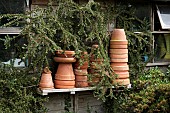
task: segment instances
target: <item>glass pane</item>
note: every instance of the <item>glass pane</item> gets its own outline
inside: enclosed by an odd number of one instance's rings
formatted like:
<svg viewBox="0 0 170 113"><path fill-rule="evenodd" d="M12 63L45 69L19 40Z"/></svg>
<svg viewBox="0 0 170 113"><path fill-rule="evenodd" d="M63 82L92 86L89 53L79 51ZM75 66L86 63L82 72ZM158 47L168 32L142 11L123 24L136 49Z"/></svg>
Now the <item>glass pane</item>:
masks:
<svg viewBox="0 0 170 113"><path fill-rule="evenodd" d="M166 5L159 5L157 6L158 10L157 10L159 18L162 28L163 29L170 29L170 20L169 22L170 18L170 7Z"/></svg>
<svg viewBox="0 0 170 113"><path fill-rule="evenodd" d="M160 62L161 61L170 61L170 34L158 34L156 35L155 36L155 52L156 50L155 55L156 56L155 60Z"/></svg>

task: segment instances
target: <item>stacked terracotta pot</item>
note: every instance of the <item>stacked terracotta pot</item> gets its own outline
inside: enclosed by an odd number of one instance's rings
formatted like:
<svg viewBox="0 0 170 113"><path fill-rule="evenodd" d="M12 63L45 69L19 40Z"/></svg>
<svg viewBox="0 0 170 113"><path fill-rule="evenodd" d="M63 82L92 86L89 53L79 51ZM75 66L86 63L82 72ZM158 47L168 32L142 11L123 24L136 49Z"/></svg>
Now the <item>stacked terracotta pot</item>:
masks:
<svg viewBox="0 0 170 113"><path fill-rule="evenodd" d="M92 87L93 86L99 83L101 79L100 72L101 71L100 68L100 64L102 64L103 60L104 59L98 58L93 54L93 49L94 51L99 47L97 46L99 45L96 44L92 45L92 53L90 57L90 65L89 74L93 75L91 77L91 82L89 83Z"/></svg>
<svg viewBox="0 0 170 113"><path fill-rule="evenodd" d="M55 75L55 77L54 84L55 88L64 89L74 88L75 86L75 75L74 75L72 63L77 61L76 60L74 57L75 53L74 51L57 51L56 53L56 57L54 57L54 61L58 62L59 63L58 66L57 71Z"/></svg>
<svg viewBox="0 0 170 113"><path fill-rule="evenodd" d="M83 58L82 63L80 63L80 59L77 59L77 61L74 66L74 70L76 81L76 87L87 87L88 85L88 79L87 74L88 74L87 70L88 66L87 53L88 52L84 52L81 57L82 60Z"/></svg>
<svg viewBox="0 0 170 113"><path fill-rule="evenodd" d="M129 75L129 67L127 63L128 63L128 41L127 41L124 29L114 29L112 33L111 39L110 42L110 48L109 52L110 54L111 66L114 72L114 75L117 75L116 79L112 82L113 84L122 85L126 85L130 84Z"/></svg>
<svg viewBox="0 0 170 113"><path fill-rule="evenodd" d="M39 88L42 89L49 89L54 88L54 84L52 78L51 72L48 67L45 67L42 73L41 78L39 84Z"/></svg>

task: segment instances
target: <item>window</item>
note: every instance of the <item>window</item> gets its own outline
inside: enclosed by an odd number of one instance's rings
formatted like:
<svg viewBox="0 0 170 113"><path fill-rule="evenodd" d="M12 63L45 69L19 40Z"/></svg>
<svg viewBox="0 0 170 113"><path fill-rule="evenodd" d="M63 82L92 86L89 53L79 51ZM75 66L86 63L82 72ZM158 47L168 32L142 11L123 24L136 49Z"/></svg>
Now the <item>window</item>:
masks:
<svg viewBox="0 0 170 113"><path fill-rule="evenodd" d="M17 48L16 44L21 45L26 42L25 41L24 39L23 41L21 37L20 39L16 40L11 43L11 47L7 49L6 50L4 44L2 40L0 40L0 62L4 64L13 64L15 68L16 67L24 67L25 65L25 63L21 61L21 60L18 55L19 51ZM19 14L24 13L28 4L28 0L0 0L0 13L1 15L6 14ZM21 32L20 28L24 23L23 19L22 21L21 19L21 24L14 24L9 27L0 27L0 38L3 39L7 36L7 35L11 37L15 36ZM11 20L7 17L5 17L0 19L0 26L5 25L3 24L10 22ZM27 2L27 6L26 4Z"/></svg>
<svg viewBox="0 0 170 113"><path fill-rule="evenodd" d="M162 29L170 29L170 6L166 5L156 5L158 15Z"/></svg>
<svg viewBox="0 0 170 113"><path fill-rule="evenodd" d="M155 55L155 56L152 62L153 64L155 63L157 65L169 65L170 63L170 2L155 2L157 3L153 3L153 10L151 19L152 21L152 26L151 26L153 37L153 48Z"/></svg>

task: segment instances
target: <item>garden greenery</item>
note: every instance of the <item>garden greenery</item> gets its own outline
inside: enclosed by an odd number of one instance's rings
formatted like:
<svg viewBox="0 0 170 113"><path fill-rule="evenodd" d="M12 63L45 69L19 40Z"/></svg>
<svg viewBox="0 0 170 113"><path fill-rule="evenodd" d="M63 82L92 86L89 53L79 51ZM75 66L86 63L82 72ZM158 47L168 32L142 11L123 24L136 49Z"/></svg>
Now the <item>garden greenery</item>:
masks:
<svg viewBox="0 0 170 113"><path fill-rule="evenodd" d="M129 53L129 61L131 80L132 81L138 78L140 79L144 70L146 64L149 60L145 62L142 61L143 56L147 56L151 58L152 53L149 49L151 48L150 40L151 42L151 36L149 32L149 23L146 19L140 20L135 16L134 11L130 9L123 5L114 7L109 4L101 5L98 2L90 1L86 4L77 4L71 0L57 0L54 2L58 5L52 5L52 3L49 3L46 8L36 8L23 14L11 14L1 15L0 19L6 18L10 18L12 20L9 22L4 24L3 27L11 26L14 24L18 24L24 20L24 26L22 26L22 30L19 36L9 37L8 35L5 39L1 39L4 43L6 47L10 47L11 41L14 40L23 39L27 41L21 46L17 46L19 52L19 57L30 62L27 68L29 69L33 69L40 74L42 69L47 66L54 72L53 58L56 50L74 50L76 53L75 57L79 59L81 57L81 53L85 51L89 53L88 57L90 60L90 54L94 54L96 58L100 58L104 59L102 64L100 66L100 75L103 79L96 86L94 94L96 96L104 101L109 98L112 99L112 97L116 95L113 91L111 82L114 77L113 71L110 67L110 60L108 55L109 41L110 37L110 33L107 28L108 23L112 23L114 19L118 22L114 25L116 27L125 29L127 38L129 43L128 45ZM131 108L125 102L131 103L133 99L129 99L128 95L129 91L122 93L117 93L121 95L119 95L117 100L119 100L125 104L121 104L128 110ZM17 92L21 97L26 94L25 98L30 97L28 102L37 101L34 103L39 105L38 106L42 106L41 99L36 101L37 98L31 95L22 92L22 91L26 91L30 88L24 88L27 90L21 90L21 92ZM23 82L22 79L18 79L22 81L18 86L22 87L24 83L32 84L35 81L31 81L26 80L27 82ZM99 46L96 51L92 51L92 44L98 44ZM14 80L18 77L13 75L15 75L15 71L11 71L9 76L13 76ZM29 74L30 70L24 73L24 75L30 77ZM8 89L12 89L16 90L16 86L12 86ZM137 34L133 33L136 31L140 31L143 33ZM1 106L0 110L4 110L6 108ZM133 111L142 111L142 107L141 109L135 110ZM39 75L34 78L39 80ZM11 102L16 103L11 97ZM29 103L25 105L29 108ZM22 100L18 103L22 104ZM136 93L132 91L130 92L136 94ZM4 104L5 107L9 105ZM143 91L145 89L139 89ZM38 107L35 104L35 108ZM134 25L133 27L130 25ZM7 77L6 80L3 81L7 81Z"/></svg>

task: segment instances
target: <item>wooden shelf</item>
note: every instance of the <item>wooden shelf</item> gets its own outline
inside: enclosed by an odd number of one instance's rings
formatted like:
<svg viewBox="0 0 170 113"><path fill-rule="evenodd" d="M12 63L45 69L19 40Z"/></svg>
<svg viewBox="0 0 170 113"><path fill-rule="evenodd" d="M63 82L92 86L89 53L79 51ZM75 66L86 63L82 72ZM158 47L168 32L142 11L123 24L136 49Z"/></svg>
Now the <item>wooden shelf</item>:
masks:
<svg viewBox="0 0 170 113"><path fill-rule="evenodd" d="M170 65L170 62L159 62L157 63L147 63L146 67L147 65L147 67L154 66L163 66Z"/></svg>
<svg viewBox="0 0 170 113"><path fill-rule="evenodd" d="M37 88L37 90L38 94L43 95L48 95L50 93L55 93L68 92L71 94L75 94L76 92L87 91L91 91L95 89L95 87L87 87L83 88L78 88L64 89L54 89L56 88L52 89L43 89ZM128 88L131 88L131 84L130 84L126 86L121 86L118 88L126 88L124 87ZM116 88L114 86L111 88Z"/></svg>
<svg viewBox="0 0 170 113"><path fill-rule="evenodd" d="M170 31L154 31L150 33L154 34L158 34L161 33L159 34L164 33L170 33Z"/></svg>
<svg viewBox="0 0 170 113"><path fill-rule="evenodd" d="M20 34L21 30L21 28L19 27L3 27L5 28L0 28L0 34Z"/></svg>

